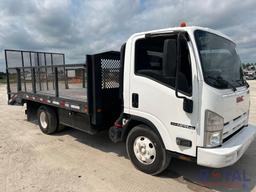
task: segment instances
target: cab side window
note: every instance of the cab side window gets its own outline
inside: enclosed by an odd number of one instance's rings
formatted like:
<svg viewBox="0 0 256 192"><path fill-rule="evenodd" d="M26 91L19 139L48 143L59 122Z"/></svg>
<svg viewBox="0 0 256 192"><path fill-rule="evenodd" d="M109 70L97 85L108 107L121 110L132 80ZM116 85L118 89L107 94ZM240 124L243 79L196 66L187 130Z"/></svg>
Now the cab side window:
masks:
<svg viewBox="0 0 256 192"><path fill-rule="evenodd" d="M158 82L174 89L175 85L177 66L177 35L171 35L173 36L157 37L148 38L137 40L135 47L135 74L141 76L145 77ZM180 72L184 77L182 82L179 82L179 90L187 95L192 95L192 78L191 71L190 58L187 44L188 43L184 42L180 44L181 46L181 59Z"/></svg>

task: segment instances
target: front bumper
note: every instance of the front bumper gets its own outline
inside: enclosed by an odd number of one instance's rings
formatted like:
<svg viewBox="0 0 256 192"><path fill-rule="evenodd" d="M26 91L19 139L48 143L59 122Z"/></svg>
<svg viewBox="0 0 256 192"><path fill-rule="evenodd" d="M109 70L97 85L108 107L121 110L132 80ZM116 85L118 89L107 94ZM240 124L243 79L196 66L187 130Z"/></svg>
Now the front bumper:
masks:
<svg viewBox="0 0 256 192"><path fill-rule="evenodd" d="M252 142L256 137L256 126L250 125L247 126L249 127L245 127L239 132L227 141L220 147L214 148L205 148L199 147L197 150L197 164L200 165L208 167L219 168L228 166L233 164L239 160L240 158L244 153Z"/></svg>

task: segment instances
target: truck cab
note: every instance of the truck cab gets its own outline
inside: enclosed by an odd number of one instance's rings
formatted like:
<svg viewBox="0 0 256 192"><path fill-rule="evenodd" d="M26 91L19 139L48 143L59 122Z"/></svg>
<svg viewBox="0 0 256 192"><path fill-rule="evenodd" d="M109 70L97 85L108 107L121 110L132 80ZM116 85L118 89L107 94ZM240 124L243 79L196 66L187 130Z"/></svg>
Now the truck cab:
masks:
<svg viewBox="0 0 256 192"><path fill-rule="evenodd" d="M164 170L172 157L195 161L200 165L218 168L232 165L241 157L255 137L256 128L248 123L250 102L249 87L243 76L240 60L235 48L236 44L228 37L212 29L190 26L192 27L178 27L138 33L131 36L123 47L123 82L123 113L115 124L116 131L113 135L121 135L126 140L127 152L135 167L150 174L156 174Z"/></svg>

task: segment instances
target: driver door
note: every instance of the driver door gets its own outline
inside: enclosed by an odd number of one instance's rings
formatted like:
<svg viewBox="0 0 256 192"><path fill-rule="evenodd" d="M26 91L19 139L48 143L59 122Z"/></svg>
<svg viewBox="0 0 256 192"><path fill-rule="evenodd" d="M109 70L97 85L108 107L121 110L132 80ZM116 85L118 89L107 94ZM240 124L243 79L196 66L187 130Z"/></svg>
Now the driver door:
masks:
<svg viewBox="0 0 256 192"><path fill-rule="evenodd" d="M130 95L130 114L144 118L154 124L161 136L167 150L186 154L192 156L196 156L196 130L197 122L195 100L192 114L188 113L183 110L183 104L184 100L176 97L175 92L175 85L177 65L177 34L170 34L170 36L157 36L148 38L142 37L137 37L133 47L132 58L135 64L131 66L129 91ZM189 45L187 41L183 41L180 45L181 59L180 71L183 75L183 81L178 84L181 84L179 94L189 99L193 100L197 89L194 85L192 72L190 52L192 48Z"/></svg>

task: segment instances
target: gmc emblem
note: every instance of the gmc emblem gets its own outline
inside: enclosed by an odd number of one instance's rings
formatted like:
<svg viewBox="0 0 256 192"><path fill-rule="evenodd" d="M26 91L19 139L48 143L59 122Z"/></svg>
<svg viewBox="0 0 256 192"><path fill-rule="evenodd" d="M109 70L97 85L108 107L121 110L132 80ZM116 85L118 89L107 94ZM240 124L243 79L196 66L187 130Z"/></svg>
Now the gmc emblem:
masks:
<svg viewBox="0 0 256 192"><path fill-rule="evenodd" d="M244 100L244 96L241 96L236 98L236 103L242 102Z"/></svg>

